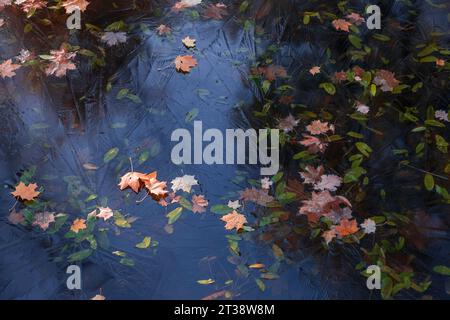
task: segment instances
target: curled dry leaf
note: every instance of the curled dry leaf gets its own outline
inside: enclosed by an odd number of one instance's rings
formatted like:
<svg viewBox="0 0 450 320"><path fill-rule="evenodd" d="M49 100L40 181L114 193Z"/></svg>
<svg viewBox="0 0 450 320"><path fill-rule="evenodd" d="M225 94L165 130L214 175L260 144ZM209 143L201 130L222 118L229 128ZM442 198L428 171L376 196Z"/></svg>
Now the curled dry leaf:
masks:
<svg viewBox="0 0 450 320"><path fill-rule="evenodd" d="M121 191L129 187L130 188L136 193L138 193L142 187L152 179L156 179L157 173L156 171L147 174L136 172L129 172L122 176L120 181L118 185Z"/></svg>
<svg viewBox="0 0 450 320"><path fill-rule="evenodd" d="M22 182L20 182L16 187L14 192L11 192L12 195L20 200L26 201L30 201L37 197L40 193L39 191L36 191L37 187L38 187L36 183L31 183L27 185L26 185Z"/></svg>
<svg viewBox="0 0 450 320"><path fill-rule="evenodd" d="M176 68L176 70L184 73L188 73L192 70L191 69L197 66L197 60L190 55L187 55L183 56L177 56L175 60L174 61Z"/></svg>
<svg viewBox="0 0 450 320"><path fill-rule="evenodd" d="M268 194L268 190L257 189L252 187L253 188L246 188L245 190L241 191L240 192L241 198L245 201L249 201L254 202L262 206L265 206L270 202L274 200L274 198Z"/></svg>
<svg viewBox="0 0 450 320"><path fill-rule="evenodd" d="M25 219L23 214L21 212L17 212L14 210L12 210L9 215L8 217L8 221L13 224L18 224L22 223Z"/></svg>
<svg viewBox="0 0 450 320"><path fill-rule="evenodd" d="M171 181L172 187L173 192L178 192L176 191L181 190L185 192L190 193L192 186L197 185L198 185L198 181L196 180L194 175L185 175L181 177L177 177Z"/></svg>
<svg viewBox="0 0 450 320"><path fill-rule="evenodd" d="M103 218L104 222L112 217L113 217L113 210L108 207L99 207L99 213L95 216L98 218Z"/></svg>

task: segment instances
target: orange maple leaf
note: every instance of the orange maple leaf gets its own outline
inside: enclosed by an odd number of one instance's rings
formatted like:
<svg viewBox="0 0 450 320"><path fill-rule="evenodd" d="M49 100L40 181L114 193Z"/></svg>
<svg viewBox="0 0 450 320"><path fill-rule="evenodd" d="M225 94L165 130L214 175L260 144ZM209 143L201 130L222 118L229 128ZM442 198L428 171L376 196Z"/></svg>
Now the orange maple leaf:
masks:
<svg viewBox="0 0 450 320"><path fill-rule="evenodd" d="M13 195L13 196L23 201L28 200L28 201L32 200L37 197L40 193L39 191L36 191L37 186L38 187L36 183L31 183L27 186L22 182L20 182L16 187L15 191L10 193Z"/></svg>
<svg viewBox="0 0 450 320"><path fill-rule="evenodd" d="M333 20L332 23L336 30L341 30L347 32L349 32L349 27L353 24L343 19L335 19L337 20Z"/></svg>
<svg viewBox="0 0 450 320"><path fill-rule="evenodd" d="M222 221L226 222L225 229L230 230L234 228L237 230L241 229L247 221L246 217L243 215L234 210L232 212L228 214L223 216L221 219Z"/></svg>
<svg viewBox="0 0 450 320"><path fill-rule="evenodd" d="M336 226L335 229L336 233L341 237L344 237L348 235L356 233L359 229L357 223L355 219L352 220L344 219L342 221L341 219L340 225Z"/></svg>
<svg viewBox="0 0 450 320"><path fill-rule="evenodd" d="M177 56L174 62L176 67L176 70L185 73L189 73L193 67L195 67L197 64L197 60L190 55L185 55L187 56Z"/></svg>
<svg viewBox="0 0 450 320"><path fill-rule="evenodd" d="M76 233L80 232L79 231L87 228L86 223L85 224L86 220L84 219L80 219L78 218L74 220L70 228L70 230Z"/></svg>

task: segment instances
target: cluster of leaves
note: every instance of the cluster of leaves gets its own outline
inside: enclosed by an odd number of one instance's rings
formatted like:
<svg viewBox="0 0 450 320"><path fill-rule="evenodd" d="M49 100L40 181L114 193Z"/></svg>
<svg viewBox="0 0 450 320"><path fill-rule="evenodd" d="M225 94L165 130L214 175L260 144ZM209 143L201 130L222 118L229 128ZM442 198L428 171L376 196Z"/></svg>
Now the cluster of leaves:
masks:
<svg viewBox="0 0 450 320"><path fill-rule="evenodd" d="M305 234L305 221L313 240L320 235L325 249L335 251L339 247L356 246L360 249L362 261L356 267L365 275L365 267L375 264L380 266L382 271L382 298L390 298L406 288L422 293L431 285L430 277L414 271L412 248L406 236L414 218L409 207L403 208L404 213L390 212L392 204L386 201L386 190L381 188L379 195L381 202L370 208L371 214L366 212L364 201L368 192L373 189L369 161L376 161L377 153L370 144L372 133L381 138L387 134L381 129L374 129L385 119L398 122L400 126L409 128L404 141L418 141L412 149L412 160L408 149L393 149L393 157L403 156L397 165L423 174L423 188L417 187L420 192L435 191L441 204L449 204L448 182L449 166L447 134L448 130L448 107L445 100L433 99L438 108L429 105L424 113L421 102L411 106L410 95L419 95L426 90L443 91L448 84L449 64L446 58L450 53L437 34L428 44L418 44L410 68L418 68L427 76L403 73L383 54L374 56L372 47L393 45L394 41L388 34L393 26L385 26L382 32L366 30L365 18L353 9L347 8L347 2L340 2L337 7L339 14L327 10L303 12L303 25L293 24L292 29L309 28L311 24L329 37L347 38L349 45L344 52L340 47L328 47L321 65L310 65L306 70L290 74L287 68L274 62L278 49L272 47L250 71L249 77L257 90L260 103L252 112L259 122L268 127L277 126L281 131L281 142L284 147L283 155L292 155L286 160L287 166L270 180L274 185L262 197L259 190L252 188L251 197L263 209L252 213L258 219L244 230L241 224L239 234L255 230L260 238L276 247L274 257L286 256L282 251L298 248L298 234ZM295 82L299 77L317 85L320 106L306 105L301 95L296 94ZM422 81L429 75L440 79L428 85ZM354 128L344 136L339 133L347 126ZM297 176L289 167L294 165L301 169ZM340 65L351 65L347 70L335 71ZM294 203L299 203L298 214L293 214ZM274 230L275 237L267 230L268 225ZM337 161L348 163L336 168ZM426 167L416 167L412 162L420 163ZM297 215L306 216L306 220L299 219ZM409 261L406 266L398 261ZM335 173L326 175L326 169ZM237 252L235 243L231 251ZM319 107L321 112L314 112Z"/></svg>

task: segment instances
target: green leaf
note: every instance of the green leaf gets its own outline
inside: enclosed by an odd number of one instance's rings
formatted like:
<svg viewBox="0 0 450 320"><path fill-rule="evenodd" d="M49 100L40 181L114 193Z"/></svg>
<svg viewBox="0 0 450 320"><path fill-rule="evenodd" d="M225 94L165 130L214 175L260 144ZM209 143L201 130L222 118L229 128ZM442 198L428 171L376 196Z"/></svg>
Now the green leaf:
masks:
<svg viewBox="0 0 450 320"><path fill-rule="evenodd" d="M133 267L135 264L134 260L133 260L129 258L122 258L119 262L124 265L126 266Z"/></svg>
<svg viewBox="0 0 450 320"><path fill-rule="evenodd" d="M127 95L129 92L130 91L126 88L124 88L120 90L119 91L117 94L116 98L120 100L121 99L122 99L127 96Z"/></svg>
<svg viewBox="0 0 450 320"><path fill-rule="evenodd" d="M148 150L144 150L139 156L138 160L139 164L143 164L146 160L147 161L150 155L150 152Z"/></svg>
<svg viewBox="0 0 450 320"><path fill-rule="evenodd" d="M434 187L435 184L433 176L430 174L426 174L424 177L424 183L425 187L428 191L432 191Z"/></svg>
<svg viewBox="0 0 450 320"><path fill-rule="evenodd" d="M383 299L388 299L391 297L393 288L393 283L391 278L387 276L384 278L383 279L381 287L381 295Z"/></svg>
<svg viewBox="0 0 450 320"><path fill-rule="evenodd" d="M441 127L445 127L445 124L444 124L439 121L430 119L431 120L425 120L425 124L428 126Z"/></svg>
<svg viewBox="0 0 450 320"><path fill-rule="evenodd" d="M352 34L351 33L348 37L348 38L352 45L358 49L360 49L362 48L361 39L359 37Z"/></svg>
<svg viewBox="0 0 450 320"><path fill-rule="evenodd" d="M144 249L149 247L151 243L151 237L147 236L140 242L141 243L136 244L136 248Z"/></svg>
<svg viewBox="0 0 450 320"><path fill-rule="evenodd" d="M168 219L168 224L172 224L178 220L181 215L183 209L182 207L178 207L167 214L166 216L169 220Z"/></svg>
<svg viewBox="0 0 450 320"><path fill-rule="evenodd" d="M85 259L91 255L93 251L92 249L86 249L79 251L72 254L68 256L68 260L69 262L73 262L80 261Z"/></svg>
<svg viewBox="0 0 450 320"><path fill-rule="evenodd" d="M264 292L266 287L265 286L264 282L260 279L255 279L255 281L260 291Z"/></svg>
<svg viewBox="0 0 450 320"><path fill-rule="evenodd" d="M283 172L281 171L279 172L272 177L271 180L274 183L278 183L276 182L280 181L283 176Z"/></svg>
<svg viewBox="0 0 450 320"><path fill-rule="evenodd" d="M230 213L232 210L231 208L225 205L221 205L219 204L211 207L210 211L213 213L222 215Z"/></svg>
<svg viewBox="0 0 450 320"><path fill-rule="evenodd" d="M185 118L185 122L188 122L186 123L193 121L197 116L199 112L199 109L197 108L193 108L192 110L187 113Z"/></svg>
<svg viewBox="0 0 450 320"><path fill-rule="evenodd" d="M450 276L450 268L446 266L442 265L438 265L433 268L433 271L439 274L447 276Z"/></svg>
<svg viewBox="0 0 450 320"><path fill-rule="evenodd" d="M119 152L119 148L115 147L113 148L112 148L108 151L105 154L103 159L104 163L107 163L114 159L118 154Z"/></svg>
<svg viewBox="0 0 450 320"><path fill-rule="evenodd" d="M360 142L356 142L355 145L358 150L364 155L367 157L369 157L372 151L371 147L366 144L367 143Z"/></svg>
<svg viewBox="0 0 450 320"><path fill-rule="evenodd" d="M336 89L334 85L331 83L322 83L318 86L321 88L325 90L328 94L333 95L336 93Z"/></svg>

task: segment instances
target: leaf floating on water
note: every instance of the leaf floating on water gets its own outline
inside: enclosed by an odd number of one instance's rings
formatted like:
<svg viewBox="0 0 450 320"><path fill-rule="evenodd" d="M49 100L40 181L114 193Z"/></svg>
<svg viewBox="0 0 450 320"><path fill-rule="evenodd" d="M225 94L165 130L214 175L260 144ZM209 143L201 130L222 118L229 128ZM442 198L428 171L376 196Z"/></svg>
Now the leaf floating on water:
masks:
<svg viewBox="0 0 450 320"><path fill-rule="evenodd" d="M433 271L439 274L447 276L450 276L450 267L449 267L442 265L438 265L433 268Z"/></svg>
<svg viewBox="0 0 450 320"><path fill-rule="evenodd" d="M126 266L133 267L135 264L134 260L127 258L122 258L120 261L120 263Z"/></svg>
<svg viewBox="0 0 450 320"><path fill-rule="evenodd" d="M96 295L89 300L103 300L107 299L102 295L98 294Z"/></svg>
<svg viewBox="0 0 450 320"><path fill-rule="evenodd" d="M103 159L104 163L107 163L114 159L118 154L119 152L119 148L115 147L116 148L111 148L110 150L106 152Z"/></svg>
<svg viewBox="0 0 450 320"><path fill-rule="evenodd" d="M203 280L199 280L196 282L203 285L207 285L215 283L215 280L214 280L210 278L208 279Z"/></svg>
<svg viewBox="0 0 450 320"><path fill-rule="evenodd" d="M80 261L85 259L91 255L93 251L92 249L86 249L79 251L72 254L68 256L68 261L71 262L75 262Z"/></svg>
<svg viewBox="0 0 450 320"><path fill-rule="evenodd" d="M136 244L136 247L141 249L145 249L149 247L151 243L151 237L147 236L140 242L141 243Z"/></svg>
<svg viewBox="0 0 450 320"><path fill-rule="evenodd" d="M264 282L260 279L255 279L255 281L257 285L260 290L260 291L264 292L266 287Z"/></svg>
<svg viewBox="0 0 450 320"><path fill-rule="evenodd" d="M260 269L265 268L265 265L261 263L254 263L256 264L252 264L248 266L249 268L254 269Z"/></svg>
<svg viewBox="0 0 450 320"><path fill-rule="evenodd" d="M169 220L168 223L170 225L177 221L181 215L183 209L182 207L178 207L167 214L166 216Z"/></svg>

